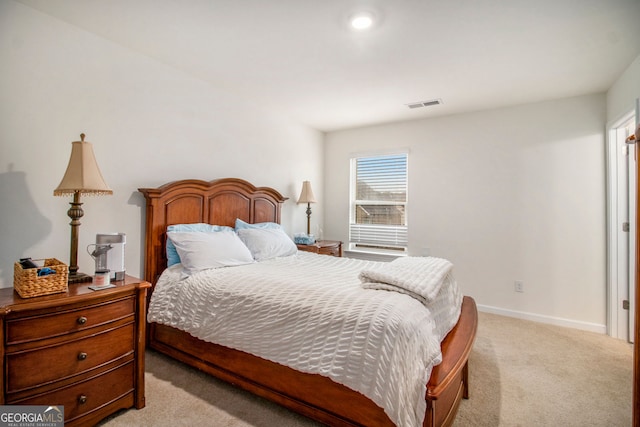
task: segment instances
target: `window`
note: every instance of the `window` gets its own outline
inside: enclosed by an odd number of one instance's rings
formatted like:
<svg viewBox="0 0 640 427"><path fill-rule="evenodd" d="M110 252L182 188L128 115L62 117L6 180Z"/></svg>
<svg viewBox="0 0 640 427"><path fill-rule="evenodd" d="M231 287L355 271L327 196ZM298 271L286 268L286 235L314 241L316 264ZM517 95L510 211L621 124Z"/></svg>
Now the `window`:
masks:
<svg viewBox="0 0 640 427"><path fill-rule="evenodd" d="M405 153L397 154L369 156L358 156L351 159L350 236L350 249L358 250L397 254L407 252L407 161L409 156Z"/></svg>

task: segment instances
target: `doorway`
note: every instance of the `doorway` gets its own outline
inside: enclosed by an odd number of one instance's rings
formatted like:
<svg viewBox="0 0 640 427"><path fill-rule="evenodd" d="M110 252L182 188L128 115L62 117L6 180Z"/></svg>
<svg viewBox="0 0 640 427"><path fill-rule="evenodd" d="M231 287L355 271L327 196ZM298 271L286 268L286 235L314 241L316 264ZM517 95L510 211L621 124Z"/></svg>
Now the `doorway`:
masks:
<svg viewBox="0 0 640 427"><path fill-rule="evenodd" d="M607 138L607 198L608 258L607 262L608 280L608 317L607 322L608 334L613 337L633 342L634 338L634 316L635 310L634 298L636 242L636 174L637 146L625 144L626 138L635 131L636 112L632 110L608 127Z"/></svg>

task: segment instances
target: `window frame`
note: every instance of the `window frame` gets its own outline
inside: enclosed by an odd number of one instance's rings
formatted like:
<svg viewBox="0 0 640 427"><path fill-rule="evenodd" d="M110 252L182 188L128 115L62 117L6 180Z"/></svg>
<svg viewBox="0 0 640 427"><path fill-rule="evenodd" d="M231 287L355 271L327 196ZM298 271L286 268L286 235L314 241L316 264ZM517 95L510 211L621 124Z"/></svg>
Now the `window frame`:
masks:
<svg viewBox="0 0 640 427"><path fill-rule="evenodd" d="M401 256L408 255L408 231L409 221L408 217L409 195L409 151L404 149L386 151L353 153L350 157L349 204L348 247L350 251L357 252ZM405 167L404 186L406 196L404 201L356 199L357 193L357 163L359 159L393 157L404 156ZM404 225L387 225L379 224L369 227L365 224L356 224L357 218L356 207L364 204L369 205L387 206L391 205L404 206ZM390 235L381 240L371 241L376 239L370 239L354 238L354 232L366 235L368 230L372 234L381 233ZM397 241L391 245L390 240ZM388 237L393 233L396 237Z"/></svg>

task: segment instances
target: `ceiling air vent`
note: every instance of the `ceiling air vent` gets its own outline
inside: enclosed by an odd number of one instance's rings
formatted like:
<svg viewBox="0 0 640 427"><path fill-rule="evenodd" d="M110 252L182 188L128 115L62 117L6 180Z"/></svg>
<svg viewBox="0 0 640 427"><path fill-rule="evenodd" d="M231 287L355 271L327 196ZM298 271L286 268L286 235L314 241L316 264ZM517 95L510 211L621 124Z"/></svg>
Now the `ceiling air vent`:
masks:
<svg viewBox="0 0 640 427"><path fill-rule="evenodd" d="M411 109L438 105L442 104L442 100L440 99L432 99L434 100L423 101L410 103L408 104L404 104L406 105Z"/></svg>

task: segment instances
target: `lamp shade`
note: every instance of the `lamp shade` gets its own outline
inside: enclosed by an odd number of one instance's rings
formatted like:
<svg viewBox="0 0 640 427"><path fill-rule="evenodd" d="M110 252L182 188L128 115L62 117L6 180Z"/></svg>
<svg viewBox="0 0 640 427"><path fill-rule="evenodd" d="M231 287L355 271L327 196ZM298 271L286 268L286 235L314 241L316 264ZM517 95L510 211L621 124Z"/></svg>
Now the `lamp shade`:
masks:
<svg viewBox="0 0 640 427"><path fill-rule="evenodd" d="M311 185L309 181L304 181L301 193L297 203L316 203L316 200L312 190Z"/></svg>
<svg viewBox="0 0 640 427"><path fill-rule="evenodd" d="M111 195L113 192L104 181L95 158L92 144L84 141L85 135L81 133L81 141L73 141L71 155L66 171L62 180L58 186L54 191L54 196L61 196L75 193L101 195Z"/></svg>

